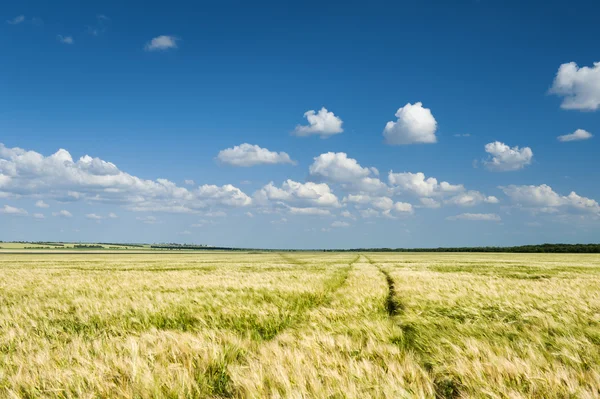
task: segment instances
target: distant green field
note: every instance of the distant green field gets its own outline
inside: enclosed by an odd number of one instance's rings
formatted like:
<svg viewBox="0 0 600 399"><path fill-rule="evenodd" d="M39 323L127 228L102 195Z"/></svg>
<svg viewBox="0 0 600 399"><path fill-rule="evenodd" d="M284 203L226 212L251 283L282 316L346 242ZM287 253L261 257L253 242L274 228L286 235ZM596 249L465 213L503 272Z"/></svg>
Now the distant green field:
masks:
<svg viewBox="0 0 600 399"><path fill-rule="evenodd" d="M387 253L234 253L194 252L173 254L159 251L146 254L124 253L108 254L0 254L0 398L383 398L595 398L600 396L600 255Z"/></svg>

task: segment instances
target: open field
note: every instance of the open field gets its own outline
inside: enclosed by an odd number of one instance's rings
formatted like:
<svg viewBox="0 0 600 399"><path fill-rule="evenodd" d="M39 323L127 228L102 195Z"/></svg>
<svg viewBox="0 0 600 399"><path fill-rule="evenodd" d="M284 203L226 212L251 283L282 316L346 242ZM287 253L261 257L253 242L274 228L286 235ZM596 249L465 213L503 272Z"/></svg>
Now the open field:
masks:
<svg viewBox="0 0 600 399"><path fill-rule="evenodd" d="M508 254L313 253L156 253L140 254L0 254L0 398L195 398L213 397L340 398L391 397L594 398L600 396L600 255Z"/></svg>

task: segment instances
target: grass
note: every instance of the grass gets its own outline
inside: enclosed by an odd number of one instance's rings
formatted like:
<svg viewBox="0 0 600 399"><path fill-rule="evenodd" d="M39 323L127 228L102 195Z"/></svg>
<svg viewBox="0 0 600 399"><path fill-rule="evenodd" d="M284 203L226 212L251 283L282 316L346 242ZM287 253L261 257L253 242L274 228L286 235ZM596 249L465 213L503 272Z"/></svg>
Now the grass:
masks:
<svg viewBox="0 0 600 399"><path fill-rule="evenodd" d="M470 397L511 398L596 398L600 390L600 255L513 254L307 253L206 253L172 254L158 252L151 255L121 254L0 254L0 398L294 398L309 397L330 398L401 397L447 398Z"/></svg>

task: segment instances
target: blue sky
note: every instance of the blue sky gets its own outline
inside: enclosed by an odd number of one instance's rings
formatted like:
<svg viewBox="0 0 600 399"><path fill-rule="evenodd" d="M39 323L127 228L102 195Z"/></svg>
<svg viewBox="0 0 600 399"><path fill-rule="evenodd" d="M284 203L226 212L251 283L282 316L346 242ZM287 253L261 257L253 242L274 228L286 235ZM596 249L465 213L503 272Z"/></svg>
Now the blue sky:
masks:
<svg viewBox="0 0 600 399"><path fill-rule="evenodd" d="M0 66L0 240L50 240L176 242L277 248L418 247L470 245L509 245L546 242L595 242L600 232L598 137L600 130L600 69L596 25L600 4L592 1L557 2L482 1L361 2L206 2L192 2L22 1L1 6Z"/></svg>

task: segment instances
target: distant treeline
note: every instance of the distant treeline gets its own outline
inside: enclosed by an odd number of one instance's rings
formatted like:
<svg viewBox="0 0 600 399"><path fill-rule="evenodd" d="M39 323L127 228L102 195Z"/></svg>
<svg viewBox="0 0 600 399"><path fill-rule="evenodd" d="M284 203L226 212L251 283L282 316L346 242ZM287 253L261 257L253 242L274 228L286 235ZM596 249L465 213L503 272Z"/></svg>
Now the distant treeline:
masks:
<svg viewBox="0 0 600 399"><path fill-rule="evenodd" d="M600 253L600 244L542 244L538 245L530 245L507 247L476 247L424 248L378 248L368 249L364 248L345 250L351 252L474 252L519 253Z"/></svg>
<svg viewBox="0 0 600 399"><path fill-rule="evenodd" d="M221 247L217 247L198 245L184 245L163 244L159 245L151 245L150 248L154 249L177 250L212 250L233 251L247 251L248 249L241 248Z"/></svg>

